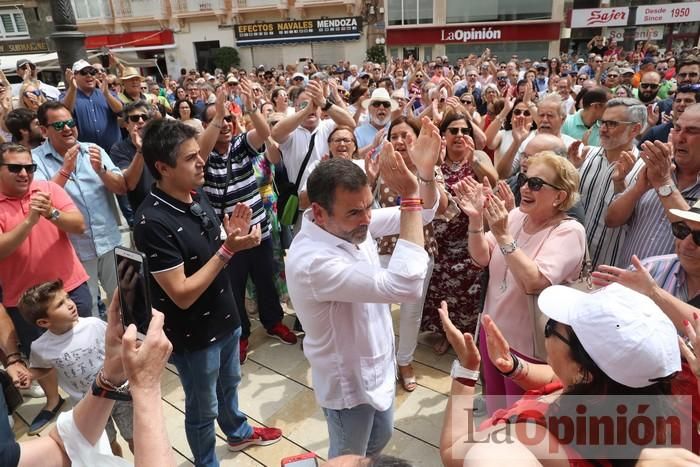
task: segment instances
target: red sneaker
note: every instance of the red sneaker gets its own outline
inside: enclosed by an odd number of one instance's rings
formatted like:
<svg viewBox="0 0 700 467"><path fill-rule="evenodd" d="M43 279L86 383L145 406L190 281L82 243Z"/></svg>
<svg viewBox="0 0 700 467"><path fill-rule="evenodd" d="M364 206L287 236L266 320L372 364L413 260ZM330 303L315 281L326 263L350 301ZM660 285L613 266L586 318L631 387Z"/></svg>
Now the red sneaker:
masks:
<svg viewBox="0 0 700 467"><path fill-rule="evenodd" d="M240 451L254 445L265 446L273 444L279 441L282 436L282 432L280 429L271 427L270 428L264 427L253 427L253 433L246 439L236 442L228 441L228 449L231 451Z"/></svg>
<svg viewBox="0 0 700 467"><path fill-rule="evenodd" d="M249 343L247 338L240 338L239 343L239 358L241 366L247 359L247 356Z"/></svg>
<svg viewBox="0 0 700 467"><path fill-rule="evenodd" d="M297 343L297 336L285 325L279 322L267 330L267 335L278 339L284 344L292 345Z"/></svg>

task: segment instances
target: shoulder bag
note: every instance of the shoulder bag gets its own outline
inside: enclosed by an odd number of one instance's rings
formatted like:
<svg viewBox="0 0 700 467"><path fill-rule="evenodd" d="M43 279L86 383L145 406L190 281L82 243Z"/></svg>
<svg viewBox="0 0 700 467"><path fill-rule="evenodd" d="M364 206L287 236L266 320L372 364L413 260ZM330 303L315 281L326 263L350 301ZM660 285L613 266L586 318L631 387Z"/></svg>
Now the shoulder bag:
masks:
<svg viewBox="0 0 700 467"><path fill-rule="evenodd" d="M291 183L288 179L285 168L284 175L280 174L280 181L283 183L275 184L278 194L277 207L278 217L281 224L287 226L291 226L295 224L298 216L298 208L299 204L298 191L301 180L307 166L315 145L316 133L314 133L311 138L308 150L300 167L295 183Z"/></svg>

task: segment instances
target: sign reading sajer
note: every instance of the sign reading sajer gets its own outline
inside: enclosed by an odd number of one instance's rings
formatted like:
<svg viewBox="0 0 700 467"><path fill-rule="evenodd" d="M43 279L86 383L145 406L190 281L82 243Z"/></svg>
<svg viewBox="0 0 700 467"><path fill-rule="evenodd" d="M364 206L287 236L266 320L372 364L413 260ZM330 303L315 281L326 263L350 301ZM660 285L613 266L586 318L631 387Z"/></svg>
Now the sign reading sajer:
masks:
<svg viewBox="0 0 700 467"><path fill-rule="evenodd" d="M358 40L362 31L362 17L355 17L329 18L319 19L273 22L256 23L236 25L235 30L236 41L238 46L260 45L269 45L287 43L318 41Z"/></svg>
<svg viewBox="0 0 700 467"><path fill-rule="evenodd" d="M585 28L611 26L626 26L629 18L629 7L617 7L615 8L576 9L572 11L571 24L571 28Z"/></svg>

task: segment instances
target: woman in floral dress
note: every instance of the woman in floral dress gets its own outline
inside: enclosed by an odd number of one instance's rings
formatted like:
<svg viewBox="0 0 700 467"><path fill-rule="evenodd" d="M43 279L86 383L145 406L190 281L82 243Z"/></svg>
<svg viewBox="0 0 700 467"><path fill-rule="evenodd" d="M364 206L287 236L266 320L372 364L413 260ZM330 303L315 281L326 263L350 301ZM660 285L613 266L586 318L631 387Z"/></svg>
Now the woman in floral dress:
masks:
<svg viewBox="0 0 700 467"><path fill-rule="evenodd" d="M438 313L441 301L445 300L448 305L450 319L460 331L474 333L480 309L482 268L474 263L469 255L467 242L469 225L467 217L453 205L448 208L447 215L432 221L438 247L433 272L425 301L421 326L421 331L430 331L440 336L439 342L434 346L435 353L444 354L449 348ZM486 176L494 187L498 177L496 171L487 155L483 152L474 150L471 121L462 113L447 114L439 127L445 140L446 151L444 160L440 168L444 177L445 187L449 195L453 195L452 185L464 178L473 177L482 181Z"/></svg>

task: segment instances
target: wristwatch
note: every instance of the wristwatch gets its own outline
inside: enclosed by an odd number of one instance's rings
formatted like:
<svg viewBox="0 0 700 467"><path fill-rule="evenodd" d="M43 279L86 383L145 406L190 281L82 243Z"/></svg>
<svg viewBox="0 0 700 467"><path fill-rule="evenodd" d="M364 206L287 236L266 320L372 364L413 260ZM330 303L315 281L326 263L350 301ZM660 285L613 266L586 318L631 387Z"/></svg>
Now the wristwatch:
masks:
<svg viewBox="0 0 700 467"><path fill-rule="evenodd" d="M333 106L333 102L331 100L327 99L326 100L324 105L322 108L323 111L327 111Z"/></svg>
<svg viewBox="0 0 700 467"><path fill-rule="evenodd" d="M53 208L50 213L49 218L49 220L54 221L54 222L58 220L61 214L59 210L55 208Z"/></svg>
<svg viewBox="0 0 700 467"><path fill-rule="evenodd" d="M659 187L657 190L658 195L662 197L667 197L671 195L676 188L674 184L670 183L671 184L666 184Z"/></svg>
<svg viewBox="0 0 700 467"><path fill-rule="evenodd" d="M518 247L517 243L514 239L512 242L501 245L499 245L500 250L503 255L506 256L513 253Z"/></svg>
<svg viewBox="0 0 700 467"><path fill-rule="evenodd" d="M466 386L474 387L479 378L479 370L470 370L462 367L459 361L456 358L453 362L451 369L450 376L462 384Z"/></svg>

